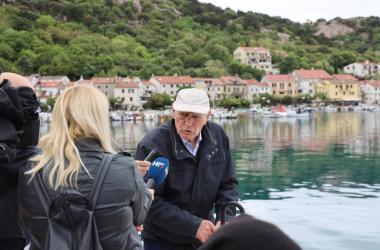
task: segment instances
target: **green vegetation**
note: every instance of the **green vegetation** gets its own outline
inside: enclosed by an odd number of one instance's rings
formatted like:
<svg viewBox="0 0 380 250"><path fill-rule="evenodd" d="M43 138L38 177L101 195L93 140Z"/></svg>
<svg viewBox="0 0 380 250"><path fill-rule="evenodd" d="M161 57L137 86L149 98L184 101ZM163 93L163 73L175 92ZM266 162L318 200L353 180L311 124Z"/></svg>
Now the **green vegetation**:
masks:
<svg viewBox="0 0 380 250"><path fill-rule="evenodd" d="M262 94L255 96L252 102L254 104L259 104L262 106L271 106L280 104L287 105L311 104L312 102L319 103L329 104L330 102L329 98L324 94L322 93L318 93L313 96L313 97L307 94L306 95L290 96L287 95L283 96L277 96L266 93L267 94Z"/></svg>
<svg viewBox="0 0 380 250"><path fill-rule="evenodd" d="M354 32L330 38L316 34L318 23L306 24L295 23L289 20L251 12L236 12L230 9L222 9L209 4L199 3L195 0L73 0L20 0L18 1L3 1L0 10L0 70L17 72L23 74L39 73L43 75L67 75L73 80L80 77L105 76L139 76L146 79L153 75L183 75L213 77L225 75L238 75L243 78L261 78L263 73L240 64L233 60L232 53L239 46L261 46L270 49L273 55L273 62L277 64L282 73L287 73L297 68L322 68L331 73L341 71L342 65L357 60L361 61L365 60L378 61L380 54L380 17L374 17L355 19L335 19L340 23L353 28Z"/></svg>
<svg viewBox="0 0 380 250"><path fill-rule="evenodd" d="M156 94L152 94L151 96L144 105L144 108L149 109L151 109L160 110L165 108L165 106L170 106L172 103L171 97L167 94L154 93Z"/></svg>

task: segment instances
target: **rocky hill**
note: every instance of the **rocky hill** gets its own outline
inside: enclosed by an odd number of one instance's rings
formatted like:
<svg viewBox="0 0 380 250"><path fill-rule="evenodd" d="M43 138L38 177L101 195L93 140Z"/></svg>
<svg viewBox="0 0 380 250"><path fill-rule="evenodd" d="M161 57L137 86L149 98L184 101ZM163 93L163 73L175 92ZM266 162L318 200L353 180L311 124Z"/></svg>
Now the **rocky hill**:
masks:
<svg viewBox="0 0 380 250"><path fill-rule="evenodd" d="M43 74L65 74L72 78L111 75L127 75L147 78L151 75L170 75L174 74L215 77L230 74L236 74L246 78L260 78L262 73L240 65L232 57L232 53L237 46L260 46L270 48L274 61L280 68L281 72L286 73L295 68L322 68L328 71L340 70L340 65L355 60L380 61L380 17L346 19L320 20L314 23L299 24L287 19L251 12L237 12L192 0L21 0L17 1L1 1L0 16L0 70L5 71L14 71L24 74L38 73Z"/></svg>

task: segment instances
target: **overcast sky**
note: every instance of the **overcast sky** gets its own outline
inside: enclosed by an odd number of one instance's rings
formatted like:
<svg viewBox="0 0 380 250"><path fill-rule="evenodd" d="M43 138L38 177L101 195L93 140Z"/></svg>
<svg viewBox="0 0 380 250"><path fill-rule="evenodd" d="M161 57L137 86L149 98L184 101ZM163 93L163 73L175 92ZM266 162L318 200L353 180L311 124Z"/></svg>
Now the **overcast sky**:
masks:
<svg viewBox="0 0 380 250"><path fill-rule="evenodd" d="M328 20L332 19L336 17L347 18L361 16L365 17L372 16L380 16L380 0L197 0L200 2L208 2L220 7L225 8L229 7L234 10L240 10L245 12L250 11L266 14L273 16L278 16L291 19L293 21L300 22L304 22L307 20L315 21L320 18Z"/></svg>

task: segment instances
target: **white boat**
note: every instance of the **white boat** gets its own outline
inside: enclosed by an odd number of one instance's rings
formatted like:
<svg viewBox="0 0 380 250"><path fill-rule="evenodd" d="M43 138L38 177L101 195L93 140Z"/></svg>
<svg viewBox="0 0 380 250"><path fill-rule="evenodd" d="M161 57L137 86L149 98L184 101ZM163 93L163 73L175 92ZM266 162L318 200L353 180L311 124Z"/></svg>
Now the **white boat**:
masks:
<svg viewBox="0 0 380 250"><path fill-rule="evenodd" d="M133 119L133 117L129 114L127 112L119 111L114 111L110 112L110 117L112 121L132 121Z"/></svg>

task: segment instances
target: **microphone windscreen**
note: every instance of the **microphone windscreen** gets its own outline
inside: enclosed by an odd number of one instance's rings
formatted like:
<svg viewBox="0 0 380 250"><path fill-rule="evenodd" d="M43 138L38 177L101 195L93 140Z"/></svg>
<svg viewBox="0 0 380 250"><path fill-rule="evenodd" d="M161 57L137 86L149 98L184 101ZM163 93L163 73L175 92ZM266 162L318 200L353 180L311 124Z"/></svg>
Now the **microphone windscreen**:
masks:
<svg viewBox="0 0 380 250"><path fill-rule="evenodd" d="M147 178L149 179L153 179L155 181L155 185L160 185L165 179L168 173L169 167L169 161L167 158L163 157L157 157L152 163L147 174Z"/></svg>

